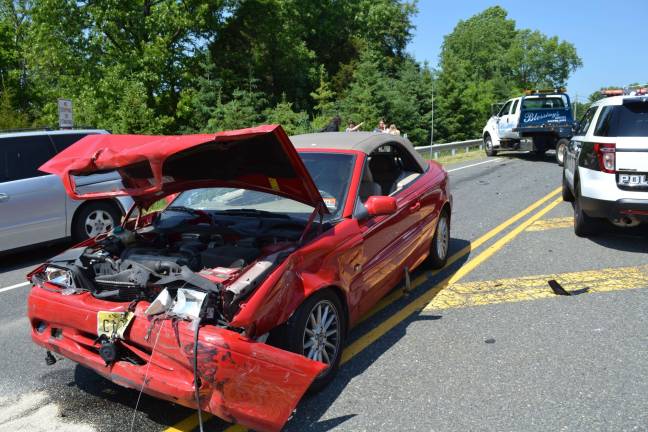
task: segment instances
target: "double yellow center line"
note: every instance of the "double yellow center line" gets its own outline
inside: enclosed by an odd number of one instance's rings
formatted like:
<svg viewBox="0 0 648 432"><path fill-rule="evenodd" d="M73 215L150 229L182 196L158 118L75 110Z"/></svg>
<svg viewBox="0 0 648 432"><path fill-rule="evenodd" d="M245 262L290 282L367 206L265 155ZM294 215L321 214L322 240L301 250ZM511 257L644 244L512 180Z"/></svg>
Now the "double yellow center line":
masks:
<svg viewBox="0 0 648 432"><path fill-rule="evenodd" d="M432 287L384 321L348 345L342 354L341 365L349 361L403 321L413 314L426 308L438 293L447 286L457 282L470 273L530 226L558 205L562 201L561 197L554 199L562 191L559 187L492 229L448 258L447 267L464 258L476 249L537 209L541 209L509 232L475 257L467 262L454 273ZM198 424L197 414L195 414L168 428L164 432L187 432L195 428ZM379 302L362 320L367 319L397 300L403 296L402 291L396 290ZM441 270L423 273L412 282L412 289L426 282ZM245 428L239 425L231 425L225 432L243 432ZM553 199L548 205L541 207L546 203Z"/></svg>

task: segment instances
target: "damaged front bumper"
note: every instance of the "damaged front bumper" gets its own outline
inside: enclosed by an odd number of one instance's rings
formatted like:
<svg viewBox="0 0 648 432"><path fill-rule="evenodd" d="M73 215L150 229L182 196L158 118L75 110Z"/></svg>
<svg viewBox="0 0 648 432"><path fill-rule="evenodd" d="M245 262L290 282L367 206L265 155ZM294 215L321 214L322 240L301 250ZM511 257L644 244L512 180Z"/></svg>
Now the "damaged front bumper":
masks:
<svg viewBox="0 0 648 432"><path fill-rule="evenodd" d="M192 364L194 353L193 332L188 321L165 319L151 319L144 314L149 302L139 302L134 309L134 317L123 338L117 341L121 356L108 366L99 353L100 344L97 340L97 314L101 311L126 312L129 305L96 299L88 293L66 295L45 285L33 287L28 300L28 309L33 341L46 349L57 353L95 371L106 378L124 387L141 390L150 395L192 408L197 408L194 390L194 376ZM201 326L198 342L198 373L200 380L200 408L230 422L235 422L259 431L275 431L281 429L312 382L325 368L324 364L253 340L233 331L211 325Z"/></svg>

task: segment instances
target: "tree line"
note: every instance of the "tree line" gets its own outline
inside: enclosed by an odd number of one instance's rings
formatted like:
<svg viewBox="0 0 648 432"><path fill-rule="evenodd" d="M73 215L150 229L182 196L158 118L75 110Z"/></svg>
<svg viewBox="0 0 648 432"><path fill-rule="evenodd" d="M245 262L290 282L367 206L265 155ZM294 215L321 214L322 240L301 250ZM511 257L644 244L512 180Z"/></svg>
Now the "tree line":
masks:
<svg viewBox="0 0 648 432"><path fill-rule="evenodd" d="M526 29L518 29L502 7L492 7L456 25L452 33L445 36L437 70L416 60L406 50L414 31L413 18L417 11L416 2L393 0L106 0L1 0L0 11L0 129L48 126L57 124L57 98L72 98L76 125L103 128L119 133L167 134L217 131L266 123L281 123L290 134L319 130L336 114L344 121L365 122L365 130L372 128L380 118L395 124L417 145L429 142L434 100L435 141L473 138L480 131L489 114L491 104L531 87L562 85L581 62L573 44Z"/></svg>

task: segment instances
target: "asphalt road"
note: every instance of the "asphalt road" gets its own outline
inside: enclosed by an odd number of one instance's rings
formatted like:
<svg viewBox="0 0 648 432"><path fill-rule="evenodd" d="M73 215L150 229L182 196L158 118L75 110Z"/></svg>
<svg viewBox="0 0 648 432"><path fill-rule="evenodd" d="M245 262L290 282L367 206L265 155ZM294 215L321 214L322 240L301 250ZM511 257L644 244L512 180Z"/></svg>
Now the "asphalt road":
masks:
<svg viewBox="0 0 648 432"><path fill-rule="evenodd" d="M451 251L454 263L435 275L421 269L414 274L416 289L405 297L396 289L377 312L353 330L338 378L318 395L304 398L285 430L292 431L493 430L648 431L648 246L646 229L621 230L611 227L605 234L591 239L576 238L571 227L571 206L559 201L560 169L551 159L535 160L524 154L468 162L460 166L449 167L454 201ZM27 286L1 290L24 281L24 275L37 264L66 246L58 245L0 258L0 416L0 429L33 430L123 431L131 429L141 431L190 431L194 412L144 395L134 418L137 392L118 387L67 360L45 367L44 352L30 342L26 315ZM213 418L206 423L206 430L239 429ZM557 295L547 281L556 280L571 296Z"/></svg>

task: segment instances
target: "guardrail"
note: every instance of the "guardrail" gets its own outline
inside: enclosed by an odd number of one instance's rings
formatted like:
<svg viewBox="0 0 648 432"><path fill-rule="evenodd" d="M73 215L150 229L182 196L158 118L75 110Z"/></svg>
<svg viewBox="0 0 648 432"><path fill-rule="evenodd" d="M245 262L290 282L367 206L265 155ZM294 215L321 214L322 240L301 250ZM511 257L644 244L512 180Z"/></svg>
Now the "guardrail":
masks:
<svg viewBox="0 0 648 432"><path fill-rule="evenodd" d="M467 152L472 148L479 147L480 150L483 149L483 139L474 139L470 140L424 146L419 146L414 148L423 155L425 152L429 152L428 155L431 153L434 159L438 159L440 152L445 151L451 151L451 155L455 155L458 149L465 149L465 152Z"/></svg>

